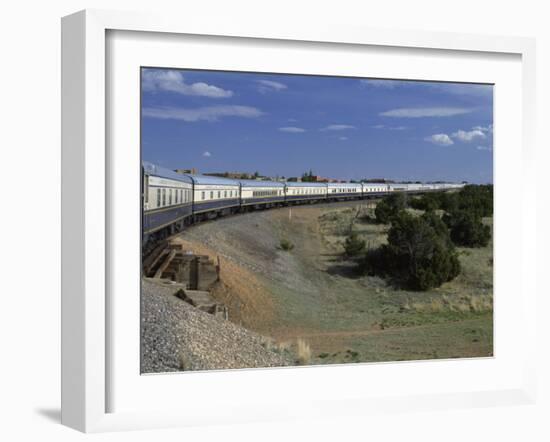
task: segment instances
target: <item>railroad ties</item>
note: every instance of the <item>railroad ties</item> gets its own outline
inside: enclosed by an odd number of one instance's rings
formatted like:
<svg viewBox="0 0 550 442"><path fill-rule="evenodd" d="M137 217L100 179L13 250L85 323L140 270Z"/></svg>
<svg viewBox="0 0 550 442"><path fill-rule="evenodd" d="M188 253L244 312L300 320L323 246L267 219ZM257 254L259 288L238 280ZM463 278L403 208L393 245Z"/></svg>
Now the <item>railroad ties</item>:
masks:
<svg viewBox="0 0 550 442"><path fill-rule="evenodd" d="M157 246L143 260L143 276L159 281L170 284L176 289L175 295L182 300L203 311L227 319L227 310L224 305L215 300L210 291L213 286L219 279L219 264L214 263L207 255L197 255L187 250L183 249L182 245L176 242L164 241Z"/></svg>

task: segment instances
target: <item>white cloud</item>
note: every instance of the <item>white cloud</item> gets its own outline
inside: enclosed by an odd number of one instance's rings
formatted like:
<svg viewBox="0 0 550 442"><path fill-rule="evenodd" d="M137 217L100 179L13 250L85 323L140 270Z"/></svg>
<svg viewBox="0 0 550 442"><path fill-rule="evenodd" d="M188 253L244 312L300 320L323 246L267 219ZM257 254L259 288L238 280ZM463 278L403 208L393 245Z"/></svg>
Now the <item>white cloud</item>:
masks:
<svg viewBox="0 0 550 442"><path fill-rule="evenodd" d="M463 96L469 96L481 98L491 98L493 89L492 85L482 84L433 82L425 81L403 80L364 79L360 80L361 85L382 88L391 89L405 87L424 87L439 91L448 94Z"/></svg>
<svg viewBox="0 0 550 442"><path fill-rule="evenodd" d="M477 139L485 139L486 137L485 133L482 131L474 128L473 130L469 131L459 130L451 135L452 137L464 142L470 142Z"/></svg>
<svg viewBox="0 0 550 442"><path fill-rule="evenodd" d="M343 141L348 140L348 137L342 136L344 137L339 137L339 139Z"/></svg>
<svg viewBox="0 0 550 442"><path fill-rule="evenodd" d="M442 133L440 134L435 134L425 138L425 140L432 143L437 145L446 146L452 145L454 144L453 140L446 134Z"/></svg>
<svg viewBox="0 0 550 442"><path fill-rule="evenodd" d="M282 127L278 129L280 130L279 131L290 133L301 133L306 132L306 130L302 128L296 127Z"/></svg>
<svg viewBox="0 0 550 442"><path fill-rule="evenodd" d="M324 131L335 131L344 130L355 129L355 126L343 124L331 124L319 130Z"/></svg>
<svg viewBox="0 0 550 442"><path fill-rule="evenodd" d="M365 86L369 86L389 89L393 89L398 86L401 82L396 80L392 80L370 79L361 79L360 81L361 85Z"/></svg>
<svg viewBox="0 0 550 442"><path fill-rule="evenodd" d="M485 133L493 133L493 125L491 124L487 126L477 126L473 127L473 130L477 130L481 131Z"/></svg>
<svg viewBox="0 0 550 442"><path fill-rule="evenodd" d="M481 145L477 146L478 151L479 150L488 151L492 151L492 147L490 146L482 146Z"/></svg>
<svg viewBox="0 0 550 442"><path fill-rule="evenodd" d="M366 79L361 79L360 84L365 87L390 89L414 87L419 88L421 87L436 93L441 93L451 95L472 97L478 99L482 99L485 101L492 98L493 90L493 86L488 84L458 83L435 82L427 81L403 80Z"/></svg>
<svg viewBox="0 0 550 442"><path fill-rule="evenodd" d="M214 98L227 98L233 96L233 92L229 90L225 90L216 86L210 85L203 82L199 82L190 84L186 83L182 73L174 70L157 70L145 69L142 74L142 87L144 91L153 92L160 90L177 93L184 95L199 96Z"/></svg>
<svg viewBox="0 0 550 442"><path fill-rule="evenodd" d="M217 121L223 117L233 117L256 118L264 114L261 110L250 106L230 105L220 105L216 106L210 106L191 109L187 108L167 107L160 107L144 108L141 114L145 117L161 119L166 119L181 120L186 122L209 121Z"/></svg>
<svg viewBox="0 0 550 442"><path fill-rule="evenodd" d="M259 85L257 90L263 93L274 91L280 91L288 88L285 84L279 82L268 80L258 80L256 81Z"/></svg>
<svg viewBox="0 0 550 442"><path fill-rule="evenodd" d="M212 155L209 151L205 151L202 155L204 157L211 157Z"/></svg>
<svg viewBox="0 0 550 442"><path fill-rule="evenodd" d="M380 124L376 125L371 127L375 129L383 129L401 131L401 130L405 130L408 128L405 126L388 126Z"/></svg>
<svg viewBox="0 0 550 442"><path fill-rule="evenodd" d="M380 113L381 116L391 117L408 118L437 117L449 117L468 113L473 111L474 109L446 107L431 107L429 108L402 108L394 109Z"/></svg>
<svg viewBox="0 0 550 442"><path fill-rule="evenodd" d="M443 92L455 95L463 96L486 97L491 97L493 89L491 85L478 84L458 83L429 83L431 87L441 90Z"/></svg>

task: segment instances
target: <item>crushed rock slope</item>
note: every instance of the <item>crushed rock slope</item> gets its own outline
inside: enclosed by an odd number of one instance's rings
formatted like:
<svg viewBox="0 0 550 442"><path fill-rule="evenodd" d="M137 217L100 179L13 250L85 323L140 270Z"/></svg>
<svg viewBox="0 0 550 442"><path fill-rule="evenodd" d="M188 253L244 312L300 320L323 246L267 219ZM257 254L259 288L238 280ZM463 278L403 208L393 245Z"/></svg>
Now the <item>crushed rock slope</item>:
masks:
<svg viewBox="0 0 550 442"><path fill-rule="evenodd" d="M288 354L269 349L266 338L222 319L201 311L174 296L176 288L143 279L142 284L141 311L141 365L142 373L153 373L177 371L247 368L284 366L292 363Z"/></svg>

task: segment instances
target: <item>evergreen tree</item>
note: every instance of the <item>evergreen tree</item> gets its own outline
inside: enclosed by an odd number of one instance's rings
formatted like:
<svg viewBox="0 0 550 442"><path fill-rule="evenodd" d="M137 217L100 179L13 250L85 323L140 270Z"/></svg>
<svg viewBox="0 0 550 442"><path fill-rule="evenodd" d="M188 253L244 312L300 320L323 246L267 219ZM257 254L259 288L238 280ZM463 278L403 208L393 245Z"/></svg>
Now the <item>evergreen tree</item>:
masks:
<svg viewBox="0 0 550 442"><path fill-rule="evenodd" d="M427 290L439 286L443 283L451 280L460 273L460 264L445 224L432 211L421 217L415 217L401 210L397 215L392 218L392 226L388 234L388 244L382 246L375 251L367 252L364 262L364 270L370 274L376 274L390 278L403 287L415 290Z"/></svg>

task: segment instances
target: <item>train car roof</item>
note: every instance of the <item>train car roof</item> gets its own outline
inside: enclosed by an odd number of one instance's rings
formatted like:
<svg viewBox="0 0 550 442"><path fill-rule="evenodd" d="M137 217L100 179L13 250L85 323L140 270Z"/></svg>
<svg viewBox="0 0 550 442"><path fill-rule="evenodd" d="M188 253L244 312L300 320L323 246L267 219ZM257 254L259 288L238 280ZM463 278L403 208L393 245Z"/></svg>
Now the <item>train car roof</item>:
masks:
<svg viewBox="0 0 550 442"><path fill-rule="evenodd" d="M361 186L361 183L357 183L346 182L342 183L327 183L328 185L328 187L350 187Z"/></svg>
<svg viewBox="0 0 550 442"><path fill-rule="evenodd" d="M238 179L240 180L237 180L242 186L247 187L281 187L281 188L285 186L285 183L281 182L272 181L252 180Z"/></svg>
<svg viewBox="0 0 550 442"><path fill-rule="evenodd" d="M206 175L197 175L187 174L196 184L203 185L224 185L239 186L239 182L235 180L230 179L221 177Z"/></svg>
<svg viewBox="0 0 550 442"><path fill-rule="evenodd" d="M377 187L382 186L386 186L390 183L385 183L379 182L381 183L374 183L368 182L370 183L362 183L363 186L375 186Z"/></svg>
<svg viewBox="0 0 550 442"><path fill-rule="evenodd" d="M326 187L328 183L316 182L298 182L290 181L292 182L287 182L285 183L287 187Z"/></svg>
<svg viewBox="0 0 550 442"><path fill-rule="evenodd" d="M165 168L149 162L144 161L142 164L145 173L162 178L171 179L171 180L180 181L188 183L192 183L190 177L186 175L177 173L172 170Z"/></svg>

